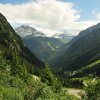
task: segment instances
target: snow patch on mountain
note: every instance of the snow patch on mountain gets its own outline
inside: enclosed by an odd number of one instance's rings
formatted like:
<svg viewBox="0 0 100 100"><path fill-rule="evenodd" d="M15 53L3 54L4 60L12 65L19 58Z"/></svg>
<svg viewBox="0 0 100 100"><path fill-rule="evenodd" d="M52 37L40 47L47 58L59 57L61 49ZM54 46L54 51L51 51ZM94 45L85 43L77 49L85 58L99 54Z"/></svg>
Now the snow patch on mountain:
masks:
<svg viewBox="0 0 100 100"><path fill-rule="evenodd" d="M36 30L36 29L30 26L23 25L15 29L16 33L22 37L30 36L30 35L34 37L39 36L45 36L45 34Z"/></svg>

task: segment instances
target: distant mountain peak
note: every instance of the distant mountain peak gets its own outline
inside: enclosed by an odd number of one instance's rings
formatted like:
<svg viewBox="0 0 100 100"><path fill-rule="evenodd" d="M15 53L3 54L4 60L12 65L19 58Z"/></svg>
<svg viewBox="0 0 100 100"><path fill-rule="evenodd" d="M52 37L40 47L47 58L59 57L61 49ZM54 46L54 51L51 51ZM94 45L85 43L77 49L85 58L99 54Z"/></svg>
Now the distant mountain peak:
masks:
<svg viewBox="0 0 100 100"><path fill-rule="evenodd" d="M35 31L37 31L35 28L28 25L22 25L17 28L30 29L31 29Z"/></svg>
<svg viewBox="0 0 100 100"><path fill-rule="evenodd" d="M26 25L23 25L17 28L15 28L16 33L22 37L31 36L35 37L38 36L45 36L43 33L38 31L34 28L30 26Z"/></svg>
<svg viewBox="0 0 100 100"><path fill-rule="evenodd" d="M16 33L23 38L30 37L39 37L37 36L45 37L58 38L66 40L69 40L73 38L74 36L69 34L64 31L65 32L61 32L55 33L55 34L50 36L48 35L44 32L39 31L33 27L27 25L23 25L15 29ZM48 34L49 34L49 33L48 32Z"/></svg>

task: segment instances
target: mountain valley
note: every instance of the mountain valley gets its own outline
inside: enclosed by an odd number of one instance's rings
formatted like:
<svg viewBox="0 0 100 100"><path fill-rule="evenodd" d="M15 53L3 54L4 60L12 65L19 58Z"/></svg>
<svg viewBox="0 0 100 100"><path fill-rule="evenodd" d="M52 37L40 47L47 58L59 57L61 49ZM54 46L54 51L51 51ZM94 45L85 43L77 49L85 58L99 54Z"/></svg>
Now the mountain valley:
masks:
<svg viewBox="0 0 100 100"><path fill-rule="evenodd" d="M38 31L32 27L31 26L27 26L23 25L15 29L16 33L20 36L21 36L22 39L25 45L26 46L41 60L45 62L47 62L50 58L55 52L58 48L62 47L62 46L73 38L73 36L64 35L62 36L57 37L56 38L57 34L55 36L51 37L45 36L47 35L43 33Z"/></svg>
<svg viewBox="0 0 100 100"><path fill-rule="evenodd" d="M57 34L56 33L54 37L48 37L43 33L36 30L35 28L28 26L23 25L14 30L5 17L0 12L0 100L99 100L100 96L100 41L100 24L98 24L80 32L78 36L70 36L67 34L62 35Z"/></svg>

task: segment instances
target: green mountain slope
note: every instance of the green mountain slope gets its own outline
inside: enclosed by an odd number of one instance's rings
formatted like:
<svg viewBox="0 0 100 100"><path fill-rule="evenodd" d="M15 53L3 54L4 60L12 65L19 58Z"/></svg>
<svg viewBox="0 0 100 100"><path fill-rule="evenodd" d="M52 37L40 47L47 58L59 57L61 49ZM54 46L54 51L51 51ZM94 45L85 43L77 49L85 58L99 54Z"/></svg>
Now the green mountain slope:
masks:
<svg viewBox="0 0 100 100"><path fill-rule="evenodd" d="M76 77L83 77L89 75L100 76L100 60L98 60L90 64L79 69L75 72L73 76Z"/></svg>
<svg viewBox="0 0 100 100"><path fill-rule="evenodd" d="M36 68L41 67L46 65L38 59L37 58L34 54L31 53L29 49L24 46L22 41L20 37L15 33L13 29L10 25L5 18L5 17L0 14L0 50L2 57L3 57L7 60L13 61L13 60L17 62L18 62L19 58L21 61L19 61L23 63L24 61L27 62L23 64L25 64L27 68L31 70L31 67L33 67L26 64L30 63L34 65L35 66L36 66L38 67ZM30 56L31 54L31 58Z"/></svg>
<svg viewBox="0 0 100 100"><path fill-rule="evenodd" d="M65 43L60 40L59 39L50 37L51 38L47 37L43 37L40 36L36 37L30 37L26 38L28 37L23 38L23 41L26 46L34 53L35 53L37 57L41 60L45 62L47 62L49 58L53 55L56 49L64 45Z"/></svg>
<svg viewBox="0 0 100 100"><path fill-rule="evenodd" d="M67 94L66 95L66 91L64 91L59 80L58 79L48 67L45 67L45 64L36 58L34 54L33 54L24 46L22 41L19 36L15 33L13 29L7 21L5 17L1 14L0 15L0 100L67 100L65 99L72 100L77 100L79 99L75 97Z"/></svg>
<svg viewBox="0 0 100 100"><path fill-rule="evenodd" d="M98 28L93 29L95 28L93 28L87 32L88 29L83 31L84 32L81 32L78 36L73 39L63 48L55 54L53 59L51 60L51 64L55 70L55 71L59 70L59 73L62 73L68 71L72 71L77 70L83 67L100 59L100 28L98 27L97 26L99 25L97 25L95 26L92 27L97 27Z"/></svg>
<svg viewBox="0 0 100 100"><path fill-rule="evenodd" d="M73 38L75 36L70 36L66 33L57 33L53 36L52 37L48 37L46 33L45 34L41 32L30 26L27 26L23 25L15 29L15 32L22 38L23 42L25 45L26 46L41 60L47 63L49 59L50 59L53 54L54 56L54 54L56 50L57 49L61 47Z"/></svg>

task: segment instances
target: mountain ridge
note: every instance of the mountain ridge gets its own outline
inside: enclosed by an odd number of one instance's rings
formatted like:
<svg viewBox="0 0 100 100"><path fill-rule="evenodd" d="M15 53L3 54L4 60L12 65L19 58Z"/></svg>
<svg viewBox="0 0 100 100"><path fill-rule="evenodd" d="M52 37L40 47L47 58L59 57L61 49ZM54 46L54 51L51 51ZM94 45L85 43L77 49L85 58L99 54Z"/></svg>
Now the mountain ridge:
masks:
<svg viewBox="0 0 100 100"><path fill-rule="evenodd" d="M26 26L21 26L15 29L16 33L21 36L21 37L23 41L25 46L26 46L34 53L35 53L38 58L43 61L47 63L47 62L49 58L49 57L53 55L56 49L58 49L58 48L63 46L66 42L70 41L73 37L69 36L66 35L66 36L64 39L65 34L63 37L56 38L54 37L49 37L44 34L46 33L42 33L37 30L34 28L30 26L28 26L24 25ZM28 35L25 35L26 34Z"/></svg>
<svg viewBox="0 0 100 100"><path fill-rule="evenodd" d="M88 29L83 31L81 32L80 33L80 34L71 40L65 47L60 50L62 51L58 51L54 58L54 59L51 60L51 64L53 67L51 68L53 68L58 67L55 69L59 68L59 67L56 66L63 66L62 68L62 72L65 71L70 71L77 70L77 69L89 64L99 59L100 59L100 46L99 48L100 42L100 30L99 26L98 29L96 26L100 25L98 24L95 26L97 28L93 28L94 27L93 25L92 30L91 28L88 28ZM84 35L84 32L87 31L91 29L91 30L92 31L86 32L88 33ZM56 62L57 61L59 62Z"/></svg>
<svg viewBox="0 0 100 100"><path fill-rule="evenodd" d="M38 36L45 36L45 34L36 30L36 29L30 26L26 25L22 25L22 26L17 27L19 28L15 28L16 33L23 38L27 36L35 36L33 37Z"/></svg>
<svg viewBox="0 0 100 100"><path fill-rule="evenodd" d="M26 67L30 72L32 67L36 68L36 69L41 68L45 66L45 64L41 61L33 54L32 53L27 47L25 47L21 39L15 32L9 23L8 23L6 18L0 13L0 49L2 56L3 57L8 60L12 62L14 59L16 63L18 58L19 59L23 62L24 62L24 59L26 64L27 62ZM27 64L30 63L29 65L31 66L28 66ZM31 54L31 59L30 57ZM32 64L34 65L31 65ZM36 67L37 65L37 68Z"/></svg>

